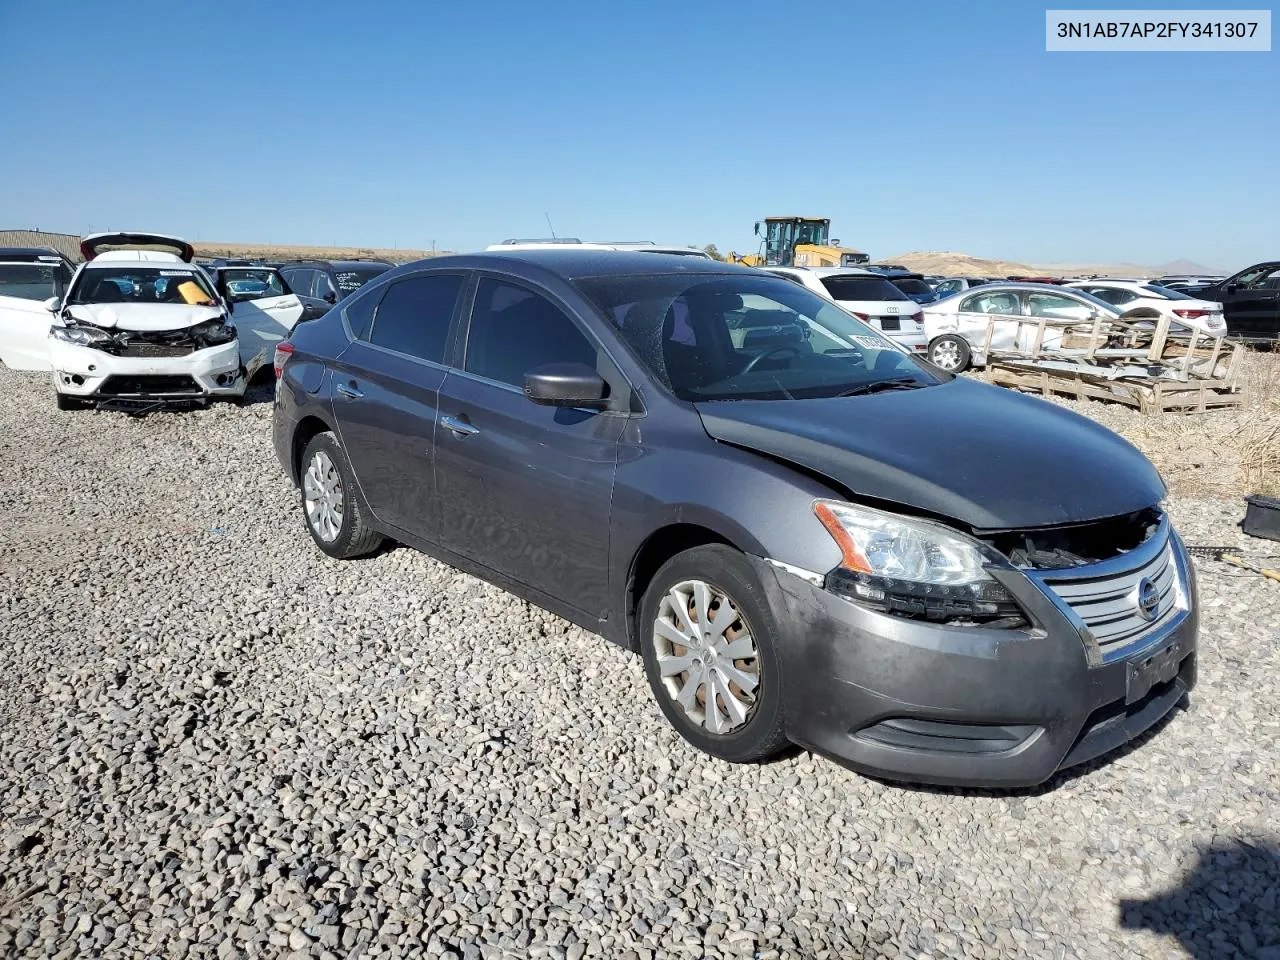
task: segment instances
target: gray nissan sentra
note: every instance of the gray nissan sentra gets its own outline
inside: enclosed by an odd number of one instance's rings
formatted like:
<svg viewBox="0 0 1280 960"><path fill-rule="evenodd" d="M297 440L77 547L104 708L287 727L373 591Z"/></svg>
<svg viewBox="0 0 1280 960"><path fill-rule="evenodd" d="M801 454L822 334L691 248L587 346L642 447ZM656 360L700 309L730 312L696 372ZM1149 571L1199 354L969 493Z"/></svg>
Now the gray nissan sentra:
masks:
<svg viewBox="0 0 1280 960"><path fill-rule="evenodd" d="M276 352L275 447L300 496L307 527L320 550L339 559L369 554L387 538L417 547L640 653L657 703L681 736L705 752L732 761L760 761L794 741L877 777L944 784L1029 785L1121 745L1156 723L1183 699L1196 680L1197 606L1193 568L1161 504L1166 489L1151 464L1126 441L1088 420L1046 402L944 373L916 359L832 303L783 278L706 260L644 253L529 250L427 259L386 273L294 333Z"/></svg>

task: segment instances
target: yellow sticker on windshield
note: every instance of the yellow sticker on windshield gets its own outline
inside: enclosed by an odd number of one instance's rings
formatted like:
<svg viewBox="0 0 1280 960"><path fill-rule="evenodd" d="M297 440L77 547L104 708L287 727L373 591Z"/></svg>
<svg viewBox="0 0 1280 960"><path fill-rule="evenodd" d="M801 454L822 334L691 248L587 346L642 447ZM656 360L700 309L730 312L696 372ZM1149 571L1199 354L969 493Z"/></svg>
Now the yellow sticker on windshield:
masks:
<svg viewBox="0 0 1280 960"><path fill-rule="evenodd" d="M186 281L178 285L178 291L184 302L189 305L209 305L213 302L205 292L193 281Z"/></svg>

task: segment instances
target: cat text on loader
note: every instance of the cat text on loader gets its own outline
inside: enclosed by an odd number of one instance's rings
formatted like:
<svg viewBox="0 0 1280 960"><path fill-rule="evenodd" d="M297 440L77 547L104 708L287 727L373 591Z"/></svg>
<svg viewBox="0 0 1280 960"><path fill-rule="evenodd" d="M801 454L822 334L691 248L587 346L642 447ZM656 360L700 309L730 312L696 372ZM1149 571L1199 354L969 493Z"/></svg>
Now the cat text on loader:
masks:
<svg viewBox="0 0 1280 960"><path fill-rule="evenodd" d="M735 261L753 266L789 266L830 267L853 266L869 262L868 254L856 249L841 247L838 240L829 240L830 218L782 217L766 217L763 222L765 227L760 253L743 256L732 255ZM761 237L761 222L756 222L755 234Z"/></svg>

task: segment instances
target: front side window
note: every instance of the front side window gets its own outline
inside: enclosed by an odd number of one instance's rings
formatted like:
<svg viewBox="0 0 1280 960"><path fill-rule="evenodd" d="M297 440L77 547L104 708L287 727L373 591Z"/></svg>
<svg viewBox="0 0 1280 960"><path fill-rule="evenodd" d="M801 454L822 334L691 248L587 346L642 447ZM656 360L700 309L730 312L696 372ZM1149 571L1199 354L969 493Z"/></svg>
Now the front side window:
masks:
<svg viewBox="0 0 1280 960"><path fill-rule="evenodd" d="M114 303L135 303L189 305L212 305L218 302L203 273L192 269L167 268L152 266L120 266L114 267L91 268L83 270L68 297L68 304L88 305Z"/></svg>
<svg viewBox="0 0 1280 960"><path fill-rule="evenodd" d="M473 374L517 387L523 386L525 373L546 364L578 362L596 368L598 349L562 310L542 295L523 287L486 277L479 283L469 328L464 369Z"/></svg>
<svg viewBox="0 0 1280 960"><path fill-rule="evenodd" d="M889 388L932 385L941 381L882 335L815 293L772 276L664 275L588 278L575 283L619 331L638 359L660 383L682 400L777 400L828 397L864 392L881 383Z"/></svg>
<svg viewBox="0 0 1280 960"><path fill-rule="evenodd" d="M463 279L460 274L427 274L405 278L390 284L374 312L370 340L376 345L434 363L443 363L450 324Z"/></svg>
<svg viewBox="0 0 1280 960"><path fill-rule="evenodd" d="M314 274L312 290L312 296L318 299L322 299L331 294L336 298L336 289L332 281L326 272L318 270Z"/></svg>
<svg viewBox="0 0 1280 960"><path fill-rule="evenodd" d="M224 268L221 272L221 279L228 298L232 302L237 302L283 296L288 293L283 280L279 273L270 269L238 268Z"/></svg>
<svg viewBox="0 0 1280 960"><path fill-rule="evenodd" d="M43 301L58 295L61 286L58 265L45 263L0 263L0 296L35 301Z"/></svg>
<svg viewBox="0 0 1280 960"><path fill-rule="evenodd" d="M1019 311L1017 294L1007 291L981 293L968 298L962 302L959 308L961 312L985 314L1018 315Z"/></svg>

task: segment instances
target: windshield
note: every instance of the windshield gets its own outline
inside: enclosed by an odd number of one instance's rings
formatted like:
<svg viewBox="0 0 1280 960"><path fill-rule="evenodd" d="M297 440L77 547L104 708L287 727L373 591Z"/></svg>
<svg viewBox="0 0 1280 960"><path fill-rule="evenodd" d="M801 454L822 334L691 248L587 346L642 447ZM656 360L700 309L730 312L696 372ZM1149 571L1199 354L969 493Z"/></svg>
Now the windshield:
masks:
<svg viewBox="0 0 1280 960"><path fill-rule="evenodd" d="M118 267L87 268L82 271L69 296L67 304L137 303L187 305L213 305L218 301L203 275L193 269L175 269L138 265L123 265Z"/></svg>
<svg viewBox="0 0 1280 960"><path fill-rule="evenodd" d="M879 276L837 276L819 277L829 296L838 301L906 301L910 299L893 284Z"/></svg>
<svg viewBox="0 0 1280 960"><path fill-rule="evenodd" d="M390 269L387 265L372 266L339 270L335 270L334 277L340 291L344 296L356 290L373 279Z"/></svg>
<svg viewBox="0 0 1280 960"><path fill-rule="evenodd" d="M781 278L683 274L588 278L576 284L617 328L649 371L681 400L800 399L837 396L881 382L925 386L941 382L889 340L823 298Z"/></svg>
<svg viewBox="0 0 1280 960"><path fill-rule="evenodd" d="M27 263L0 263L0 296L27 300L42 301L59 295L62 287L67 281L65 268L55 263L25 262Z"/></svg>
<svg viewBox="0 0 1280 960"><path fill-rule="evenodd" d="M274 269L252 268L235 268L220 270L220 277L229 300L236 302L287 295L288 291L281 276Z"/></svg>

